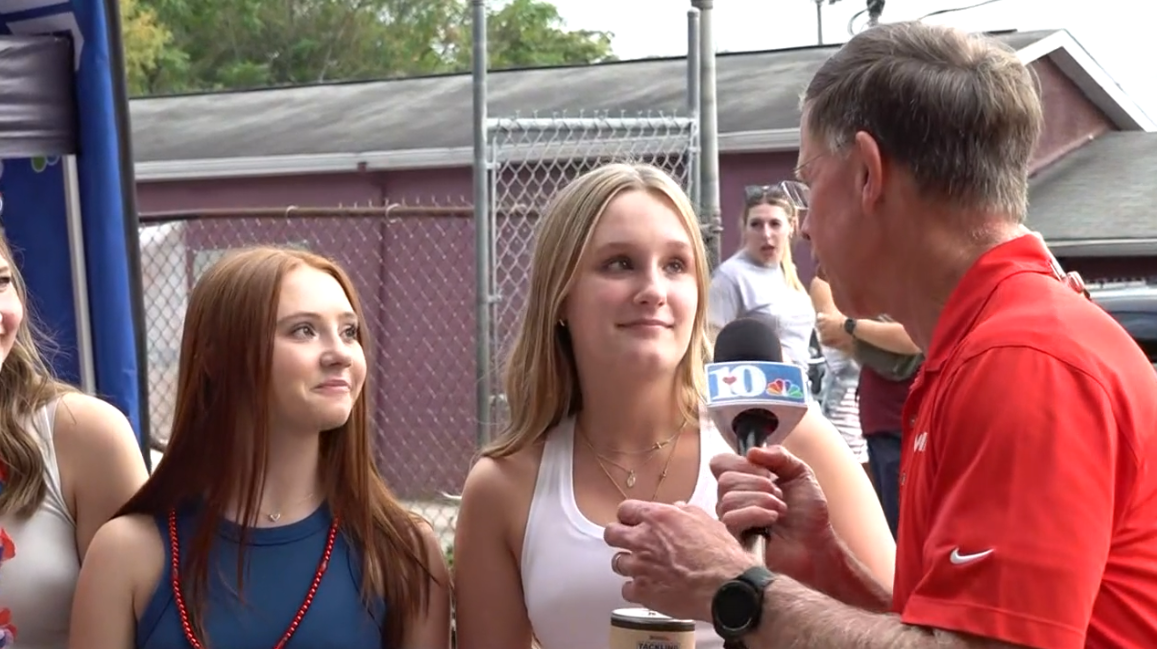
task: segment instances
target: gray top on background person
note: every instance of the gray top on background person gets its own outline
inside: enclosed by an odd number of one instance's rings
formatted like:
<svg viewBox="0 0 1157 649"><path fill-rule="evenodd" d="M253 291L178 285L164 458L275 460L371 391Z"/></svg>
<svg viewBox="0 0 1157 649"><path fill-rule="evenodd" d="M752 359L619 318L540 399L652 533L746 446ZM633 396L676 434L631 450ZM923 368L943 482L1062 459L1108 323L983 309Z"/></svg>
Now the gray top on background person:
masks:
<svg viewBox="0 0 1157 649"><path fill-rule="evenodd" d="M778 335L786 353L785 361L807 368L810 357L810 343L815 325L816 315L809 296L798 276L791 254L791 243L798 226L798 211L779 186L751 186L746 189L745 209L741 218L743 247L720 265L713 274L708 301L708 325L714 333L733 320L760 312L774 318Z"/></svg>
<svg viewBox="0 0 1157 649"><path fill-rule="evenodd" d="M815 314L807 295L788 287L782 268L754 263L745 251L740 251L720 265L713 276L709 301L709 321L713 328L721 328L735 319L754 314L768 314L775 320L777 332L787 354L784 360L806 368L809 357L809 344L815 321Z"/></svg>

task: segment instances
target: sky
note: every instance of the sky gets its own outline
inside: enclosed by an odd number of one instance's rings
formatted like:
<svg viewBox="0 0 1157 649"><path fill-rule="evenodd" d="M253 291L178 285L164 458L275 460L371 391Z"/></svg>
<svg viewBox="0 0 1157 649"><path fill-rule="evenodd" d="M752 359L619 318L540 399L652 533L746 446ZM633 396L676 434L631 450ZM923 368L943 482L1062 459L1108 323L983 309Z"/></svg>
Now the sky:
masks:
<svg viewBox="0 0 1157 649"><path fill-rule="evenodd" d="M1148 4L1135 0L1098 0L1094 11L1084 2L1057 0L995 0L982 6L928 18L928 22L948 24L972 31L1066 29L1150 117L1157 121L1157 77L1144 55L1153 32L1151 22L1140 19L1138 7ZM612 31L615 54L623 59L687 54L687 11L691 6L690 0L553 0L569 28ZM817 44L816 4L814 0L714 0L714 32L717 51L745 51L790 48ZM881 21L918 19L933 11L976 5L984 0L887 0ZM822 10L824 43L833 44L848 41L848 20L865 6L864 0L839 0L829 5L826 0Z"/></svg>

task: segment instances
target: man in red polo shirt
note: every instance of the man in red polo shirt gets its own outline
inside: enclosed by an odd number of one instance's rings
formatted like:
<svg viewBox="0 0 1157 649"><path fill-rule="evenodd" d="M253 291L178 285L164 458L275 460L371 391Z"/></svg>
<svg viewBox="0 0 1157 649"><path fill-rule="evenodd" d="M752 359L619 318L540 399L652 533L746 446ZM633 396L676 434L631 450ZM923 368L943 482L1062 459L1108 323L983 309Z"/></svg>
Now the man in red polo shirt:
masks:
<svg viewBox="0 0 1157 649"><path fill-rule="evenodd" d="M926 362L906 404L902 471L901 520L894 602L905 623L966 631L1034 647L1157 647L1157 387L1151 367L1118 323L1059 279L1040 239L1027 234L992 248L973 264L952 293L934 329Z"/></svg>
<svg viewBox="0 0 1157 649"><path fill-rule="evenodd" d="M1041 649L1151 649L1157 646L1157 375L1125 331L1066 280L1040 240L1024 229L1028 171L1043 120L1035 79L1011 50L985 37L921 23L893 23L863 31L825 62L804 94L798 178L811 187L804 227L841 311L857 318L886 312L903 326L927 358L905 405L896 583L877 584L832 533L821 493L809 469L783 449L755 449L745 458L721 456L711 462L720 484L719 522L692 508L626 501L604 538L620 549L611 566L625 576L624 597L669 615L710 620L731 647L1029 647ZM771 524L765 567L753 563L722 527L734 533Z"/></svg>

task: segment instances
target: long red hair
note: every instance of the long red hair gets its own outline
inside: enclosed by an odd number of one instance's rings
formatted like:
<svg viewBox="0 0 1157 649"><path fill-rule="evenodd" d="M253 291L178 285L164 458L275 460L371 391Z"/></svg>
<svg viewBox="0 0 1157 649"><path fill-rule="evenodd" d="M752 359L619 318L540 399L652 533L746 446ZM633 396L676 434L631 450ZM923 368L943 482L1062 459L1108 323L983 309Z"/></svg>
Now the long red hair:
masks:
<svg viewBox="0 0 1157 649"><path fill-rule="evenodd" d="M190 620L204 642L204 629L197 614L205 602L209 572L208 559L219 521L231 501L240 502L243 536L258 512L269 440L271 364L274 333L282 279L293 269L306 265L331 275L341 285L361 322L365 322L360 302L348 275L332 261L308 252L262 246L233 253L207 270L192 291L184 324L174 418L168 448L149 480L116 515L164 516L171 509L197 505L201 511L188 549L183 549L182 583L186 584ZM389 490L374 466L367 420L367 381L345 425L321 433L319 473L332 514L340 518L342 531L363 560L363 597L383 596L390 612L383 633L390 646L401 646L407 621L430 605L431 561L441 560L426 553L421 531L422 520L404 508ZM243 557L239 557L236 577L241 585ZM364 326L357 337L366 346Z"/></svg>

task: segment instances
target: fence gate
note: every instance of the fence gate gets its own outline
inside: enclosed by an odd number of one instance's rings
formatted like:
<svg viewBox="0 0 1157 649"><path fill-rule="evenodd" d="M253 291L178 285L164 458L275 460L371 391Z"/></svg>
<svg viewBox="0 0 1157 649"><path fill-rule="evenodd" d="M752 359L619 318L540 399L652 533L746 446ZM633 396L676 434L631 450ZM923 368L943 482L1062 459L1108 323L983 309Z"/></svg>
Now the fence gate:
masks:
<svg viewBox="0 0 1157 649"><path fill-rule="evenodd" d="M553 193L578 176L602 164L621 161L649 163L666 170L691 195L695 195L692 184L696 182L698 121L690 118L658 114L632 117L516 118L489 119L486 147L490 158L491 278L491 366L495 372L491 382L490 421L499 428L505 420L505 397L501 379L506 357L523 315L537 216L543 212Z"/></svg>

